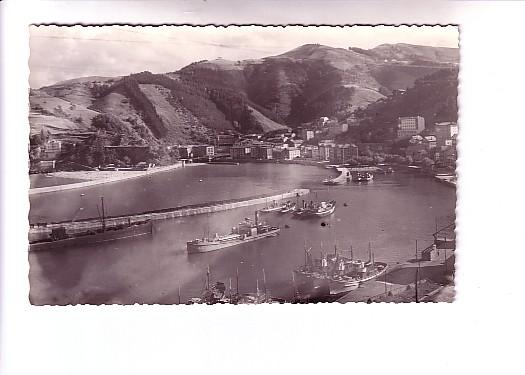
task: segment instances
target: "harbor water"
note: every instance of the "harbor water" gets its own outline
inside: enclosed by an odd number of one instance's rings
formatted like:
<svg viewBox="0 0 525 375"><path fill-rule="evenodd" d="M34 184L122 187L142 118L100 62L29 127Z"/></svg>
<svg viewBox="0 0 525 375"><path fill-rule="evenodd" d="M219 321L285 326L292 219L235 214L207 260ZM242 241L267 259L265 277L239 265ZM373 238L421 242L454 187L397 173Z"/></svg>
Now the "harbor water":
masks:
<svg viewBox="0 0 525 375"><path fill-rule="evenodd" d="M370 242L376 260L394 264L414 258L416 239L420 250L431 243L436 218L455 214L455 190L430 178L398 172L386 175L376 174L373 181L365 183L351 183L329 187L322 184L323 179L336 176L337 172L318 167L286 164L264 164L206 165L170 171L138 179L76 190L45 194L31 197L30 223L47 222L96 217L98 198L103 195L110 215L119 215L218 200L233 199L306 187L312 192L298 201L337 200L337 209L333 215L323 218L298 220L290 214L271 213L261 214L262 219L281 228L279 236L203 254L186 254L186 242L195 238L227 232L263 205L155 222L153 235L93 245L29 253L30 271L30 299L33 304L110 303L175 303L184 302L190 298L200 296L205 284L207 267L210 267L212 281L232 282L233 290L237 288L237 272L240 293L255 292L257 283L263 289L263 268L266 278L266 287L274 297L288 298L292 292L292 271L304 262L304 247L311 247L314 255L334 250L335 245L340 253L353 247L354 256L366 259Z"/></svg>

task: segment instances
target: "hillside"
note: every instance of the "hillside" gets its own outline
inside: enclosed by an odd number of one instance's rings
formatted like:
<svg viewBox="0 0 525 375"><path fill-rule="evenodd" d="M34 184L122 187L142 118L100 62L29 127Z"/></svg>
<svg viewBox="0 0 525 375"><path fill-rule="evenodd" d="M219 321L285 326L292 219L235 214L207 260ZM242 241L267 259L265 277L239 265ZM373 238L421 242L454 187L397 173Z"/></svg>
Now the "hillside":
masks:
<svg viewBox="0 0 525 375"><path fill-rule="evenodd" d="M231 131L242 133L265 132L288 127L294 127L322 116L336 117L343 120L359 108L363 109L389 96L394 89L412 87L419 78L427 76L445 67L455 66L458 60L458 50L406 45L382 45L370 50L335 48L310 43L279 55L253 60L233 61L222 59L198 61L177 71L160 74L144 72L122 77L83 77L30 91L30 122L32 135L47 133L61 139L78 139L80 132L84 140L90 133L90 142L117 145L149 144L156 152L158 160L166 157L166 146L175 144L206 143L218 132Z"/></svg>
<svg viewBox="0 0 525 375"><path fill-rule="evenodd" d="M395 131L398 117L420 115L424 117L427 131L432 132L434 123L445 121L457 121L458 115L457 97L458 93L458 69L446 69L417 80L414 86L401 95L394 95L370 105L365 109L356 111L355 115L360 127L352 127L348 133L341 135L340 141L351 141L378 142L395 138Z"/></svg>

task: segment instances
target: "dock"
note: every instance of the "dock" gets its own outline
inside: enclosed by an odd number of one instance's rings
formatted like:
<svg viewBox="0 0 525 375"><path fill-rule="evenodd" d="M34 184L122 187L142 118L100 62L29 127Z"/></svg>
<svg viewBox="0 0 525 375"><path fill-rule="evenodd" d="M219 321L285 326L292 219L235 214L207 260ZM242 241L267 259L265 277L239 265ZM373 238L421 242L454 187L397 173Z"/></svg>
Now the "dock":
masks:
<svg viewBox="0 0 525 375"><path fill-rule="evenodd" d="M126 225L147 220L162 220L222 211L243 207L267 203L268 201L275 200L275 201L300 197L309 193L310 189L292 189L292 190L280 193L261 195L237 199L210 202L145 212L129 215L105 217L106 226L113 226ZM68 233L81 233L90 230L94 230L101 229L102 225L100 218L96 217L74 221L67 221L52 223L46 223L30 224L29 237L30 241L34 241L40 238L48 236L53 228L64 227Z"/></svg>
<svg viewBox="0 0 525 375"><path fill-rule="evenodd" d="M443 249L438 257L430 261L418 261L414 260L403 263L390 266L387 274L375 280L367 282L362 285L357 289L341 297L336 301L341 303L354 302L367 302L371 301L380 302L401 302L414 301L415 297L415 281L417 272L419 281L418 289L420 301L433 301L432 296L443 288L443 284L448 282L449 275L453 272L454 268L455 255L453 249Z"/></svg>

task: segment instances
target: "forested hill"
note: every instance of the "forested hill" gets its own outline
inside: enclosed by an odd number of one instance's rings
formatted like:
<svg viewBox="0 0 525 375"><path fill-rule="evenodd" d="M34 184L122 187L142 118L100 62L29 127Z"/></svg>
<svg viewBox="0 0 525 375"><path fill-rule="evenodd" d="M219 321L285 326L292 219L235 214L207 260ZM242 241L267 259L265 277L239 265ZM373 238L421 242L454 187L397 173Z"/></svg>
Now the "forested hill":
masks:
<svg viewBox="0 0 525 375"><path fill-rule="evenodd" d="M444 69L433 74L416 80L414 86L402 94L393 95L370 105L366 108L355 112L355 116L360 126L351 129L348 133L341 136L341 141L349 141L378 142L395 138L395 131L398 117L420 115L425 118L427 132L432 132L434 123L445 121L458 121L458 106L457 102L458 90L458 69Z"/></svg>
<svg viewBox="0 0 525 375"><path fill-rule="evenodd" d="M90 140L115 145L146 144L157 150L165 149L167 145L209 142L215 133L227 130L242 133L265 132L288 127L294 127L322 116L336 117L344 121L358 108L366 108L371 104L388 97L395 89L412 87L417 79L430 75L443 68L454 68L458 60L458 50L406 45L382 45L370 50L355 48L336 48L315 44L307 44L282 54L255 60L228 61L220 58L195 62L177 71L161 74L144 72L122 77L83 77L32 90L30 94L31 111L29 119L32 136L43 132L64 139L83 133L97 133Z"/></svg>

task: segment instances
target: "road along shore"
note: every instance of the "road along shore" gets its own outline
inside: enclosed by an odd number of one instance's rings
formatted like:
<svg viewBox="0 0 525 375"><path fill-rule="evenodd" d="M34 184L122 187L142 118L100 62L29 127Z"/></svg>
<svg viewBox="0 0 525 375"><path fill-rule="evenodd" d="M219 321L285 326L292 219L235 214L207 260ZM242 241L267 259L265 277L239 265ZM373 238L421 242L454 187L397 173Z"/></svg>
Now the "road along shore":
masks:
<svg viewBox="0 0 525 375"><path fill-rule="evenodd" d="M50 173L51 176L79 179L87 181L68 184L29 189L29 195L32 195L83 188L98 185L139 178L152 175L153 174L165 172L180 168L194 166L205 165L200 163L188 164L179 163L167 166L154 167L144 171L85 171L63 172L58 172Z"/></svg>

